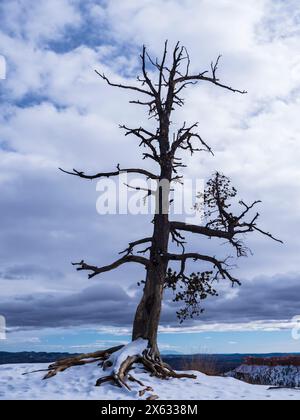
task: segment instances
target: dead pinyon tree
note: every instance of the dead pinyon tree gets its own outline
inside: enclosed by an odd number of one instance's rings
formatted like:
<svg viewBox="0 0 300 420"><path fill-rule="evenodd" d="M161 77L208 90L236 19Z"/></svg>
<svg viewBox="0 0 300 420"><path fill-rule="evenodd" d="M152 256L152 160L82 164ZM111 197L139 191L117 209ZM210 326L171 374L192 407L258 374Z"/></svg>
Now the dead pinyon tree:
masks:
<svg viewBox="0 0 300 420"><path fill-rule="evenodd" d="M122 169L119 164L114 172L91 175L75 170L66 173L89 180L118 176L122 173L139 174L158 182L157 210L153 220L153 235L131 242L119 259L109 265L102 267L88 264L84 261L74 264L79 271L86 270L91 278L129 263L136 263L145 267L146 275L142 299L136 311L133 327L132 342L128 345L60 361L50 365L46 379L72 366L99 361L105 374L97 381L97 385L110 381L130 389L126 380L135 381L130 372L134 364L143 365L147 371L160 378L195 377L187 374L178 374L162 361L157 344L157 336L164 290L170 287L174 293L174 301L182 301L184 306L176 315L182 320L203 312L199 307L200 301L208 296L217 294L212 284L217 280L227 280L233 285L240 285L239 281L232 276L228 260L224 260L197 252L187 253L185 249L185 235L189 233L200 235L200 238L220 238L231 244L238 257L245 256L247 251L241 239L245 234L256 231L280 242L269 233L262 230L257 226L258 213L250 214L259 201L250 204L240 201L240 214L232 214L230 200L236 197L237 192L224 175L217 173L209 180L204 194L205 224L195 225L169 220L169 208L172 183L181 181L182 177L178 172L184 166L182 158L178 157L178 152L183 150L191 153L204 151L213 152L196 131L197 123L187 127L186 123L174 134L171 129L171 115L175 108L183 106L184 101L181 95L186 87L201 82L207 82L232 92L242 94L247 92L235 89L220 82L217 73L220 57L211 66L211 72L206 71L196 74L190 74L190 59L186 49L178 43L175 47L169 60L166 41L162 61L152 60L144 46L141 56L142 77L138 77L139 86L135 86L112 83L104 74L97 73L108 85L129 90L141 95L143 99L132 100L131 103L146 107L150 116L157 120L157 128L152 132L141 127L133 128L122 126L126 135L134 135L147 150L142 157L152 159L157 165L159 170L156 174L140 168ZM210 270L196 272L189 274L186 267L189 261L210 265ZM169 252L171 239L181 252L175 253ZM148 66L155 70L155 81L149 74ZM180 268L175 271L171 266L176 261ZM162 191L161 181L170 186Z"/></svg>

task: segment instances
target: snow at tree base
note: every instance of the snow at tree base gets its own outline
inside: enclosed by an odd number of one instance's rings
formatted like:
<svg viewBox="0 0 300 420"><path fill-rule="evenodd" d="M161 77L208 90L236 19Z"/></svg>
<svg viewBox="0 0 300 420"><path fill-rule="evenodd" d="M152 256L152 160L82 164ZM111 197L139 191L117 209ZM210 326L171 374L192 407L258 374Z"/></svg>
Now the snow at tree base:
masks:
<svg viewBox="0 0 300 420"><path fill-rule="evenodd" d="M207 376L198 372L188 372L197 375L196 380L186 378L180 379L161 380L141 371L137 367L133 373L134 377L144 383L145 387L150 387L154 391L148 391L143 395L139 395L143 388L136 383L131 385L133 391L128 391L111 384L106 384L96 388L94 385L99 376L99 367L95 364L84 366L73 367L57 375L49 380L42 380L44 373L40 372L24 375L24 373L48 368L48 364L21 364L17 365L0 365L0 399L24 400L35 400L39 399L48 400L54 399L59 400L69 399L76 400L132 400L139 399L144 400L155 395L161 400L278 400L300 400L300 390L280 389L269 390L268 386L251 385L232 378L214 377Z"/></svg>

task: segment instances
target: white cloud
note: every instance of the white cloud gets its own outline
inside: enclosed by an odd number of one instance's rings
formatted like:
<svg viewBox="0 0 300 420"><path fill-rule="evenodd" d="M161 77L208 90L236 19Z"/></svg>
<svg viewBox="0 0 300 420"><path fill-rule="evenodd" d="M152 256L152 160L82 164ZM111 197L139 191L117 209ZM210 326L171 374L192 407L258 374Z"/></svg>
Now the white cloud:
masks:
<svg viewBox="0 0 300 420"><path fill-rule="evenodd" d="M195 334L209 332L257 332L262 331L269 332L273 331L290 330L292 333L292 330L295 326L295 322L288 320L270 320L268 321L255 321L247 323L238 323L240 322L232 323L202 323L198 325L186 327L182 326L178 327L160 327L159 331L166 334L171 333Z"/></svg>
<svg viewBox="0 0 300 420"><path fill-rule="evenodd" d="M77 6L78 2L75 0L51 0L51 2L44 0L37 1L33 0L13 0L1 4L1 17L2 29L10 34L14 37L21 39L25 39L29 42L35 44L49 40L53 41L61 37L65 32L67 28L76 27L82 22L80 12Z"/></svg>

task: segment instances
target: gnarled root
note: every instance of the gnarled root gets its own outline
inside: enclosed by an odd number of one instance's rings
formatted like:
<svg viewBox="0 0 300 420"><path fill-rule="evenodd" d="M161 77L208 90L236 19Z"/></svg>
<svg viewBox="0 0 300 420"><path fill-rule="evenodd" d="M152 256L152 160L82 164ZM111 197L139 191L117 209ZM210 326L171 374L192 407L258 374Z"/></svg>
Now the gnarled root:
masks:
<svg viewBox="0 0 300 420"><path fill-rule="evenodd" d="M158 359L153 358L148 352L145 352L140 359L140 362L143 364L147 371L148 371L152 374L150 375L157 377L161 379L180 378L187 378L196 379L196 376L192 374L182 373L180 374L176 372L167 364L163 362L160 358Z"/></svg>
<svg viewBox="0 0 300 420"><path fill-rule="evenodd" d="M59 360L52 364L50 364L47 370L48 372L43 379L48 379L56 375L57 373L62 372L69 368L74 366L78 366L92 363L99 362L101 363L107 359L110 355L119 350L123 348L123 346L117 346L119 347L114 347L106 350L97 352L84 354L77 356L69 358Z"/></svg>
<svg viewBox="0 0 300 420"><path fill-rule="evenodd" d="M152 387L147 387L140 381L135 378L130 372L135 367L141 367L148 371L151 375L161 379L180 378L187 378L196 379L195 375L191 374L175 372L170 366L163 362L160 356L155 352L148 348L148 341L139 339L125 346L120 346L105 350L60 360L52 364L46 369L47 373L43 379L48 379L65 370L74 366L78 366L97 362L102 369L107 374L99 378L96 383L96 386L101 386L103 383L110 382L131 392L131 388L127 381L137 384L144 388L138 393L141 397L147 392L153 392Z"/></svg>

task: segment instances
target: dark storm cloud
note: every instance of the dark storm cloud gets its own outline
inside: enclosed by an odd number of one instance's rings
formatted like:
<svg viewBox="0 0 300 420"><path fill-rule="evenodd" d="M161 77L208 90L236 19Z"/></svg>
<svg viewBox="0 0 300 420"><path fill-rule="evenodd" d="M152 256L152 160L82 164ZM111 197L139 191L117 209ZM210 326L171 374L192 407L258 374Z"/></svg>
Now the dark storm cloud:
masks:
<svg viewBox="0 0 300 420"><path fill-rule="evenodd" d="M8 285L1 283L1 279L8 280L33 280L41 278L53 288L55 278L60 281L68 275L78 276L69 263L83 259L88 259L100 265L104 265L118 257L118 253L127 246L127 241L136 240L136 230L141 228L144 217L118 216L118 224L115 220L116 216L100 216L96 211L96 205L97 193L95 184L81 182L63 175L55 168L45 168L39 175L37 170L32 171L27 170L13 183L9 182L1 186L0 203L1 215L0 256L0 286L4 288ZM18 286L26 290L29 284L25 282Z"/></svg>
<svg viewBox="0 0 300 420"><path fill-rule="evenodd" d="M31 294L15 296L13 299L5 299L0 302L0 311L6 318L8 327L31 327L37 328L50 327L75 326L82 326L92 324L97 325L128 325L132 320L136 303L136 299L130 297L120 288L114 288L106 284L98 284L100 285L90 287L80 292L66 295L53 294L49 293L41 294Z"/></svg>
<svg viewBox="0 0 300 420"><path fill-rule="evenodd" d="M29 264L28 265L24 264L25 265L20 265L9 267L4 271L0 272L0 278L7 280L21 280L32 279L40 277L47 277L50 281L50 279L54 279L59 277L63 277L63 272L53 269L41 267L37 265Z"/></svg>
<svg viewBox="0 0 300 420"><path fill-rule="evenodd" d="M267 278L268 277L257 278L252 281L244 281L241 287L234 289L237 292L231 296L224 292L220 294L220 297L210 298L203 302L202 306L205 310L204 314L199 318L201 321L222 323L225 322L237 323L264 320L286 320L300 314L300 274L295 275L280 275Z"/></svg>
<svg viewBox="0 0 300 420"><path fill-rule="evenodd" d="M139 298L140 293L130 297L119 285L100 281L99 284L89 287L80 292L61 295L52 293L19 295L11 299L0 299L0 311L7 319L8 326L43 328L48 327L60 327L94 325L126 327L131 325ZM191 322L186 322L186 326L201 322L208 322L223 323L261 321L290 319L299 314L300 310L299 298L300 294L300 276L293 276L276 276L271 278L257 279L251 282L245 282L234 297L228 297L225 292L218 298L212 298L202 302L205 312L201 317ZM177 326L176 313L177 306L167 299L164 307L161 325Z"/></svg>

